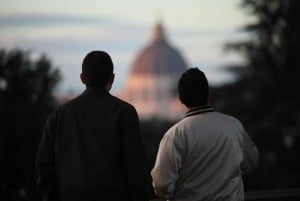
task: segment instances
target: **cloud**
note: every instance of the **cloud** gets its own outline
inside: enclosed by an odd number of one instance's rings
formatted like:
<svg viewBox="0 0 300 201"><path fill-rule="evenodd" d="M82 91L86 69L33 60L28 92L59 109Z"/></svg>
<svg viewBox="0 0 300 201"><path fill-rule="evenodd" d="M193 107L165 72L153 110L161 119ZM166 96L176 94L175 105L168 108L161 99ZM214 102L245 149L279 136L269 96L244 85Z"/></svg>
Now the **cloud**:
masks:
<svg viewBox="0 0 300 201"><path fill-rule="evenodd" d="M20 15L8 15L0 16L0 25L2 28L5 27L12 27L41 26L60 25L64 25L69 24L67 25L78 24L98 24L96 25L105 24L109 24L114 22L114 19L110 18L100 17L76 16L66 15L44 14L30 14L24 15L18 14Z"/></svg>

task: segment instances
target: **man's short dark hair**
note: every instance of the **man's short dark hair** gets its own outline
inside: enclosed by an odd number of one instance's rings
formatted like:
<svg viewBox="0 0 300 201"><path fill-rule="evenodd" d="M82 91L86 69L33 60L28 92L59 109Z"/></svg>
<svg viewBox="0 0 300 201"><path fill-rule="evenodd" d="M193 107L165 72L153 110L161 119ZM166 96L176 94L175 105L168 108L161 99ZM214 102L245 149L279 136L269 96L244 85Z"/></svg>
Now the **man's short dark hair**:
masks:
<svg viewBox="0 0 300 201"><path fill-rule="evenodd" d="M194 107L207 105L209 94L209 87L207 79L205 75L202 71L197 68L191 68L182 74L182 75L179 80L178 84L178 88L179 98L182 103L188 107Z"/></svg>
<svg viewBox="0 0 300 201"><path fill-rule="evenodd" d="M111 58L108 53L107 53L103 51L93 51L89 53L88 53L84 59L82 65L82 73L85 79L86 85L89 86L105 86L109 80L110 77L113 73L113 63Z"/></svg>

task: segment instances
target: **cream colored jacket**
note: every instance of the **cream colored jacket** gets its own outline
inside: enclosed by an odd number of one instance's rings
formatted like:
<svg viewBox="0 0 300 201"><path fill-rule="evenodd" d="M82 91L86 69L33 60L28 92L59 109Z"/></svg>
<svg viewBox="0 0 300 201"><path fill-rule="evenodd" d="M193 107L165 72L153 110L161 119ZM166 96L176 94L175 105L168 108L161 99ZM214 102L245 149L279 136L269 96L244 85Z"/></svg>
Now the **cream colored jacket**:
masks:
<svg viewBox="0 0 300 201"><path fill-rule="evenodd" d="M167 131L160 143L155 165L151 173L153 180L153 186L158 197L170 200L187 201L212 201L216 200L229 201L239 201L244 200L244 192L241 174L250 172L258 163L258 151L240 122L236 119L230 116L214 111L212 107L207 106L197 108L187 112L185 118L180 121Z"/></svg>

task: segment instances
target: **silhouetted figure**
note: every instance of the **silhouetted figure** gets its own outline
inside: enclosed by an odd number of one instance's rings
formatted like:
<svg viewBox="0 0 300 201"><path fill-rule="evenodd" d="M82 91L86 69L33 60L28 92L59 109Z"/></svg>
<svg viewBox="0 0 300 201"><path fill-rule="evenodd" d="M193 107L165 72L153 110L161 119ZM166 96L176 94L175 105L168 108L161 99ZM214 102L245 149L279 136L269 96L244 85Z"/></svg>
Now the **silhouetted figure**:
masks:
<svg viewBox="0 0 300 201"><path fill-rule="evenodd" d="M97 201L101 200L132 201L143 201L147 200L145 183L145 154L144 145L140 130L137 112L133 106L113 96L109 92L114 81L113 64L109 55L102 51L91 51L84 59L82 65L81 81L86 85L86 89L81 95L61 106L49 116L44 131L37 156L38 189L44 198L50 200L73 201Z"/></svg>
<svg viewBox="0 0 300 201"><path fill-rule="evenodd" d="M247 173L257 166L258 162L258 151L240 122L236 119L230 116L215 111L209 104L209 86L205 74L197 68L192 68L183 73L178 83L178 88L180 101L186 106L188 110L184 118L167 131L161 141L159 148L155 165L152 171L153 185L157 196L163 198L170 200L191 201L212 201L216 200L229 201L237 201L244 200L244 193L241 173Z"/></svg>

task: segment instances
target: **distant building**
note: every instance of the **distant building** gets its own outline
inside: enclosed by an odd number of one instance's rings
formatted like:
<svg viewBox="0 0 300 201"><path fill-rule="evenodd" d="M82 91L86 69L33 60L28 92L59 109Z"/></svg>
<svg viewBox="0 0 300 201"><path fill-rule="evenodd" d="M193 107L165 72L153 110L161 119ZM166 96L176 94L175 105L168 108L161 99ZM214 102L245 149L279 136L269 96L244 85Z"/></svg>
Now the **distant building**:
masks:
<svg viewBox="0 0 300 201"><path fill-rule="evenodd" d="M177 82L180 76L187 68L187 64L182 56L168 41L161 23L158 23L154 29L153 37L149 44L139 52L131 67L131 71L124 89L119 96L131 103L135 106L141 119L146 119L158 117L161 118L176 119L182 117L184 112L184 108L177 98Z"/></svg>

